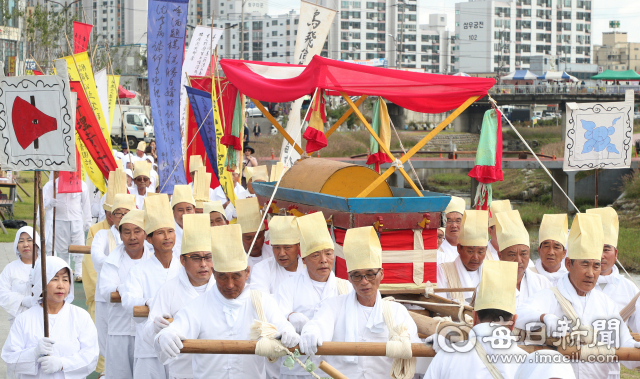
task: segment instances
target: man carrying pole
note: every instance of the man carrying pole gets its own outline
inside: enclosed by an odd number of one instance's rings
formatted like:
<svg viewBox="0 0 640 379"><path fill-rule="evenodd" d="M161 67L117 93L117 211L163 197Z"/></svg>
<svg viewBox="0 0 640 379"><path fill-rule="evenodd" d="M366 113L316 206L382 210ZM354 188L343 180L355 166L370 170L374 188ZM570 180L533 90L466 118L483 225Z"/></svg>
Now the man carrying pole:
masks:
<svg viewBox="0 0 640 379"><path fill-rule="evenodd" d="M191 187L188 185L176 185L171 199L171 207L173 212L174 222L174 228L176 236L174 251L180 251L181 249L183 234L183 216L186 214L195 214L195 209L196 203L192 193Z"/></svg>
<svg viewBox="0 0 640 379"><path fill-rule="evenodd" d="M568 272L564 263L565 262L568 231L568 218L567 214L544 214L539 231L539 238L540 244L538 249L540 258L535 263L535 271L544 276L554 285Z"/></svg>
<svg viewBox="0 0 640 379"><path fill-rule="evenodd" d="M462 219L466 207L464 199L455 196L451 196L451 200L443 213L445 216L445 238L437 252L437 264L440 265L446 262L453 262L458 256L458 252L457 248Z"/></svg>

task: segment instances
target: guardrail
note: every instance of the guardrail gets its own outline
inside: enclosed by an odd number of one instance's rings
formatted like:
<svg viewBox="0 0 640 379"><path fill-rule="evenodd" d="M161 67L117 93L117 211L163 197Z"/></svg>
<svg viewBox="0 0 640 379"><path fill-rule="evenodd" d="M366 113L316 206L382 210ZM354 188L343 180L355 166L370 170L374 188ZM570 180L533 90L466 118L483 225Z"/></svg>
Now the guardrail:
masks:
<svg viewBox="0 0 640 379"><path fill-rule="evenodd" d="M497 85L492 87L489 91L490 94L520 94L524 95L543 94L559 94L582 95L605 95L609 94L614 95L624 94L626 90L633 90L636 94L640 93L640 86L629 85L589 86L584 86L577 84L570 84L568 85L560 84L558 85Z"/></svg>

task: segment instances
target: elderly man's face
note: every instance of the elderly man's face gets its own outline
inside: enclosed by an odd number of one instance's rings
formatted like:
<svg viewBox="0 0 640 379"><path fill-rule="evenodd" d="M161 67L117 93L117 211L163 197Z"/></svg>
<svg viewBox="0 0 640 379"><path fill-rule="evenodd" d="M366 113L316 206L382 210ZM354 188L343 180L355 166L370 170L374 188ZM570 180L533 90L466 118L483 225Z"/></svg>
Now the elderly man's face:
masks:
<svg viewBox="0 0 640 379"><path fill-rule="evenodd" d="M475 271L481 266L484 259L486 255L486 246L463 246L458 243L457 248L462 263L468 271Z"/></svg>
<svg viewBox="0 0 640 379"><path fill-rule="evenodd" d="M357 295L360 300L367 299L371 299L376 297L380 284L384 277L384 270L380 267L375 269L368 269L354 270L349 273L349 279Z"/></svg>
<svg viewBox="0 0 640 379"><path fill-rule="evenodd" d="M445 236L449 236L453 238L458 238L460 232L462 220L462 214L455 212L451 212L446 215L446 227Z"/></svg>
<svg viewBox="0 0 640 379"><path fill-rule="evenodd" d="M501 261L515 262L518 263L518 279L522 278L528 266L530 257L530 248L525 245L520 244L511 246L499 252L499 257Z"/></svg>
<svg viewBox="0 0 640 379"><path fill-rule="evenodd" d="M250 275L250 266L246 270L235 272L216 272L215 269L213 273L216 281L216 285L221 294L227 299L236 299L242 292Z"/></svg>
<svg viewBox="0 0 640 379"><path fill-rule="evenodd" d="M576 291L579 296L584 296L595 287L599 276L601 272L601 261L593 259L579 259L571 260L568 256L565 260L565 265L569 271L569 278Z"/></svg>

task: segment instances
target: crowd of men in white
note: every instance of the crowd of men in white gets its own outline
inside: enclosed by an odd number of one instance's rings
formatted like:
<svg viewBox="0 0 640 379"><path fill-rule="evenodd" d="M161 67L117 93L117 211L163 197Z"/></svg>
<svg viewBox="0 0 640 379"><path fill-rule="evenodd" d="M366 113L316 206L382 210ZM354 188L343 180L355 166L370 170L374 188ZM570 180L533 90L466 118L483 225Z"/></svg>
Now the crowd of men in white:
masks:
<svg viewBox="0 0 640 379"><path fill-rule="evenodd" d="M279 343L289 348L297 345L317 366L321 359L316 354L324 342L379 342L400 341L405 350L387 345L387 356L327 356L321 357L348 378L506 378L620 378L620 363L542 362L533 355L552 355L558 352L536 352L523 361L489 360L488 355L527 355L514 344L507 349L496 349L491 342L497 327L526 330L532 323L545 328L548 336L560 334L563 317L589 326L598 320L620 320L617 346L640 348L629 333L640 329L634 314L639 288L617 272L618 214L611 208L597 208L576 216L569 232L567 215L544 215L539 234L539 261L530 262L530 238L517 210L512 210L508 200L492 202L490 211L465 210L464 200L453 196L445 212L446 226L438 254L438 288L476 288L476 292L451 292L444 295L460 303L474 305L473 330L478 338L473 351L449 353L443 350L444 338L432 336L425 341L438 351L434 359L407 356L406 346L421 342L416 325L406 307L380 295L379 287L384 276L381 242L373 227L348 229L342 248L334 244L322 211L302 216L272 216L266 233L257 197L237 198L234 208L228 201L196 200L207 184L177 185L171 197L146 190L128 194L126 173L120 168L111 173L107 192L103 198L104 219L87 229L91 255L84 258L84 285L90 312L71 304L73 297L73 274L69 265L68 245L83 243L70 237L78 233L70 226L56 257L48 256L45 263L50 337L44 338L40 259L31 269L33 252L40 253L40 239L29 226L18 230L14 244L17 259L0 273L0 304L8 313L12 326L1 353L10 378L85 378L95 370L110 379L149 378L298 379L310 375L301 366L285 367L282 358L273 362L261 355L181 354L184 339L249 340L260 324L276 328ZM86 218L80 194L59 194L53 206L67 209L70 225ZM336 253L345 257L349 280L337 278L333 271ZM136 306L148 306L148 317L133 317ZM632 369L640 362L622 362ZM149 177L147 166L137 170Z"/></svg>

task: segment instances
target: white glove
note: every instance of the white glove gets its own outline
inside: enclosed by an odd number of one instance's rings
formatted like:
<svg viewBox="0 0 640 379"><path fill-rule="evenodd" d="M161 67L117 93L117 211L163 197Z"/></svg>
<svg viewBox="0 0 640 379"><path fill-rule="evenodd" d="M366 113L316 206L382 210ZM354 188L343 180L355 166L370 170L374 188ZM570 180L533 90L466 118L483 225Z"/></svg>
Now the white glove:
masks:
<svg viewBox="0 0 640 379"><path fill-rule="evenodd" d="M170 325L169 321L165 319L171 317L171 316L167 314L163 314L162 317L158 316L154 318L153 324L154 328L154 333L157 334L162 330Z"/></svg>
<svg viewBox="0 0 640 379"><path fill-rule="evenodd" d="M184 337L180 337L178 334L171 330L166 330L158 335L158 343L163 353L172 358L177 357L183 347L183 344L181 340L185 339Z"/></svg>
<svg viewBox="0 0 640 379"><path fill-rule="evenodd" d="M288 331L286 330L282 332L281 337L281 341L284 346L288 348L291 348L297 346L300 341L300 335L293 331Z"/></svg>
<svg viewBox="0 0 640 379"><path fill-rule="evenodd" d="M634 343L633 347L636 348L640 349L640 342L634 342Z"/></svg>
<svg viewBox="0 0 640 379"><path fill-rule="evenodd" d="M566 336L566 331L557 331L558 327L558 323L560 320L560 318L553 314L544 314L543 321L546 327L547 337L551 337L551 336L559 338ZM553 334L554 332L558 332L554 335Z"/></svg>
<svg viewBox="0 0 640 379"><path fill-rule="evenodd" d="M318 346L322 346L323 342L322 336L320 330L316 327L309 327L311 328L306 328L300 337L300 341L299 345L300 351L304 354L311 355L315 355Z"/></svg>
<svg viewBox="0 0 640 379"><path fill-rule="evenodd" d="M45 356L38 359L37 362L41 364L42 371L46 374L53 374L63 369L62 360L58 356Z"/></svg>
<svg viewBox="0 0 640 379"><path fill-rule="evenodd" d="M37 345L34 351L36 359L36 360L43 356L50 355L53 353L53 345L55 342L53 339L45 337L44 337L39 340Z"/></svg>
<svg viewBox="0 0 640 379"><path fill-rule="evenodd" d="M304 326L309 320L305 315L301 313L295 312L296 313L291 313L288 318L289 322L293 325L297 333L301 332Z"/></svg>
<svg viewBox="0 0 640 379"><path fill-rule="evenodd" d="M49 199L49 205L50 207L54 207L55 209L56 205L57 207L58 201L59 200L51 198L53 199Z"/></svg>
<svg viewBox="0 0 640 379"><path fill-rule="evenodd" d="M425 339L425 344L432 347L436 353L436 354L440 352L442 350L438 342L437 338L438 334L432 334Z"/></svg>
<svg viewBox="0 0 640 379"><path fill-rule="evenodd" d="M34 297L32 296L25 296L22 300L21 305L27 308L31 308L33 305Z"/></svg>

